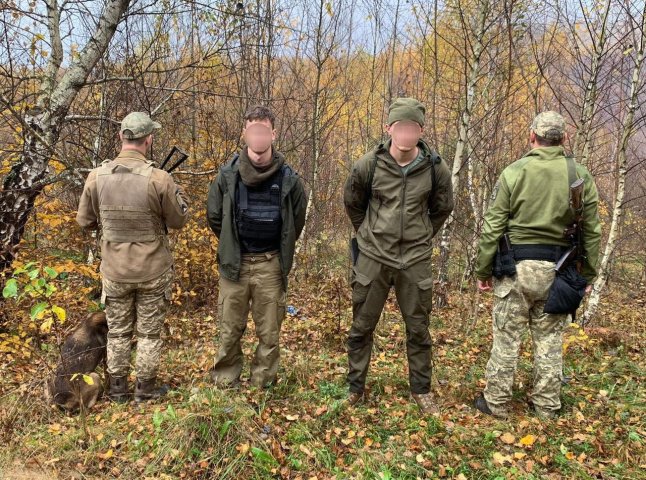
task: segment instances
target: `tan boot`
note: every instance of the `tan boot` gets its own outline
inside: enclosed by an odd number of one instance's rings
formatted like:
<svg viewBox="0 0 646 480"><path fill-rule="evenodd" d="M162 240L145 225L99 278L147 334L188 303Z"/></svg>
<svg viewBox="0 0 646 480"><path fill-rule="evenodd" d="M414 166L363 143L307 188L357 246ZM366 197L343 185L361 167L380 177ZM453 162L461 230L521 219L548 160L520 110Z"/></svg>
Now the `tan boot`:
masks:
<svg viewBox="0 0 646 480"><path fill-rule="evenodd" d="M346 400L346 404L350 406L354 406L360 403L363 403L366 399L366 395L365 391L363 392L349 392L348 396Z"/></svg>
<svg viewBox="0 0 646 480"><path fill-rule="evenodd" d="M426 415L438 415L440 412L439 406L434 402L433 397L431 393L419 394L412 393L412 397L415 401L423 414Z"/></svg>

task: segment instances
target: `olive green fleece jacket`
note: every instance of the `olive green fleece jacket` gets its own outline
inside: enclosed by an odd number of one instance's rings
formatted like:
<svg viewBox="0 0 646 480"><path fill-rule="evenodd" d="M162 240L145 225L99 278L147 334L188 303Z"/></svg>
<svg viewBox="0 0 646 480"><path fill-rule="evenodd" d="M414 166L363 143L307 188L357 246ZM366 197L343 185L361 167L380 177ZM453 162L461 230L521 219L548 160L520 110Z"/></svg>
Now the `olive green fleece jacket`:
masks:
<svg viewBox="0 0 646 480"><path fill-rule="evenodd" d="M362 254L391 267L402 269L432 256L432 240L453 209L451 174L445 162L422 141L417 144L425 159L413 165L405 172L389 153L390 140L363 156L355 163L344 188L344 200L346 211L355 230L359 248ZM371 188L368 184L373 165L375 169ZM432 168L435 168L435 188L432 187Z"/></svg>
<svg viewBox="0 0 646 480"><path fill-rule="evenodd" d="M485 217L480 241L476 269L477 278L483 280L491 277L493 261L499 239L507 229L512 244L569 246L563 235L564 229L573 222L574 217L569 205L569 185L567 161L562 146L535 148L526 155L504 169L494 190L491 203ZM601 235L601 227L598 215L598 195L594 179L584 166L576 164L577 178L584 178L583 243L586 256L581 274L590 282L595 278L598 259Z"/></svg>

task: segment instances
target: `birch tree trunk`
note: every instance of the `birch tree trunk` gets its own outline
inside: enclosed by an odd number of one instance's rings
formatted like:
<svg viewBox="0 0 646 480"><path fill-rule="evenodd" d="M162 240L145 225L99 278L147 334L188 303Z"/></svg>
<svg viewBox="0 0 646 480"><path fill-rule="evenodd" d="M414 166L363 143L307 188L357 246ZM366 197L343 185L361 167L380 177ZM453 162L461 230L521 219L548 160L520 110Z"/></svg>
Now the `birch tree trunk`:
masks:
<svg viewBox="0 0 646 480"><path fill-rule="evenodd" d="M631 81L628 108L623 122L618 153L618 169L617 188L615 196L610 230L599 269L584 315L584 321L587 325L597 311L601 293L608 279L611 261L616 248L620 226L623 218L626 176L627 172L627 151L629 140L635 132L635 114L637 107L639 92L643 88L641 73L644 57L644 52L646 44L646 5L642 13L639 44Z"/></svg>
<svg viewBox="0 0 646 480"><path fill-rule="evenodd" d="M484 43L484 39L487 29L487 22L490 6L486 1L480 9L480 16L478 20L478 27L473 48L466 88L466 98L464 108L461 113L459 130L453 162L451 179L454 195L457 195L460 182L460 173L463 167L463 161L469 157L469 132L471 125L471 117L475 103L476 91L476 86L480 73L480 64ZM453 225L455 218L455 210L447 220L442 230L440 244L440 254L438 275L439 283L436 296L438 307L443 307L448 304L446 293L449 277L449 259Z"/></svg>
<svg viewBox="0 0 646 480"><path fill-rule="evenodd" d="M0 192L0 271L10 267L15 256L15 250L22 237L28 219L36 199L43 189L43 181L47 173L48 164L54 153L54 149L70 107L98 60L102 57L112 38L119 22L129 5L129 0L108 0L98 21L96 29L76 60L72 62L63 75L59 77L59 72L63 58L63 49L60 32L60 12L57 0L49 0L47 4L48 24L51 48L50 58L42 80L36 106L26 113L22 119L24 141L21 156L3 181L3 186Z"/></svg>

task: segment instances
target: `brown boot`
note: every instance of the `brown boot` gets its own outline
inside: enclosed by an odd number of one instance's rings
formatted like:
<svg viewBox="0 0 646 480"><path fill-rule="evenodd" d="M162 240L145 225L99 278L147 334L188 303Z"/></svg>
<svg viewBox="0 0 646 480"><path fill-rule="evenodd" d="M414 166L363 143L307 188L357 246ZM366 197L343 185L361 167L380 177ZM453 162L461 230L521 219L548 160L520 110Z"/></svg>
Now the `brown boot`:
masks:
<svg viewBox="0 0 646 480"><path fill-rule="evenodd" d="M431 393L420 394L412 393L412 398L414 399L421 411L425 415L436 415L440 413L440 410L438 406L434 401Z"/></svg>
<svg viewBox="0 0 646 480"><path fill-rule="evenodd" d="M120 377L110 376L110 388L108 396L111 401L118 403L124 403L128 401L129 394L128 392L127 377L125 376Z"/></svg>
<svg viewBox="0 0 646 480"><path fill-rule="evenodd" d="M365 391L363 392L349 392L347 397L346 402L348 406L354 406L361 403L365 402L366 398L366 394Z"/></svg>
<svg viewBox="0 0 646 480"><path fill-rule="evenodd" d="M136 384L134 395L135 402L140 402L157 399L164 395L168 392L169 388L166 384L159 387L155 386L156 382L156 378L145 380L141 380L137 379Z"/></svg>

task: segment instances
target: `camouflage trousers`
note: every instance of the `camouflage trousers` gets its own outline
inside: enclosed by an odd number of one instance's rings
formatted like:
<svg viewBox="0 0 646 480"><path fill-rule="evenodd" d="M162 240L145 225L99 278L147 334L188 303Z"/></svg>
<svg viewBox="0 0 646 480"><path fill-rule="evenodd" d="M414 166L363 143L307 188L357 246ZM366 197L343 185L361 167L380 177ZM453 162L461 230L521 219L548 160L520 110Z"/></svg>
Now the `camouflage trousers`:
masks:
<svg viewBox="0 0 646 480"><path fill-rule="evenodd" d="M278 253L243 254L239 281L235 282L220 276L219 287L218 310L220 334L219 350L210 374L215 383L224 386L237 383L243 368L243 353L241 347L241 340L247 327L249 312L251 311L258 343L251 366L251 383L256 386L263 387L275 382L279 366L280 348L279 342L280 332L286 309L286 293L283 286L281 268Z"/></svg>
<svg viewBox="0 0 646 480"><path fill-rule="evenodd" d="M546 261L532 260L524 260L517 263L517 275L513 278L505 277L494 282L493 343L490 358L486 367L486 385L484 396L491 410L496 414L503 415L507 413L506 403L512 398L512 388L522 337L528 327L532 338L534 359L533 378L533 389L530 399L536 409L547 412L557 411L561 407L560 396L562 369L562 336L568 314L544 314L543 310L549 289L554 279L554 263Z"/></svg>
<svg viewBox="0 0 646 480"><path fill-rule="evenodd" d="M156 378L160 362L162 345L161 332L164 320L170 303L172 282L174 278L174 272L172 268L151 281L136 283L115 282L103 277L103 291L102 300L104 304L108 324L107 357L108 374L115 377L128 376L130 366L132 337L136 326L137 344L137 352L135 366L136 375L139 380L147 380Z"/></svg>

